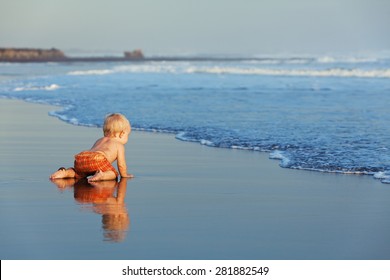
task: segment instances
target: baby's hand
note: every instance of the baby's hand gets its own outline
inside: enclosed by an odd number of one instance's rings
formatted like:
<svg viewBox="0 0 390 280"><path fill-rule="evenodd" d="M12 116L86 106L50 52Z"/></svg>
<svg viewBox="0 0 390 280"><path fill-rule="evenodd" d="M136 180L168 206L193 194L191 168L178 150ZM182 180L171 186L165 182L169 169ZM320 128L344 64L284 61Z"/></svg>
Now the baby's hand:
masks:
<svg viewBox="0 0 390 280"><path fill-rule="evenodd" d="M128 178L134 178L134 175L132 174L126 174L125 176L121 176L121 177Z"/></svg>

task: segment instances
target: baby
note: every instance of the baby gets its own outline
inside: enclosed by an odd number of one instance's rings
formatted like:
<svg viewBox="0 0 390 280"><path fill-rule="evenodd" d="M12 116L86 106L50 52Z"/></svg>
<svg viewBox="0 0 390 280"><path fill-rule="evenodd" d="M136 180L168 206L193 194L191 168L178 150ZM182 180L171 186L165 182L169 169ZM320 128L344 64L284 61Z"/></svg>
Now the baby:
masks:
<svg viewBox="0 0 390 280"><path fill-rule="evenodd" d="M131 132L131 127L129 121L121 114L116 113L107 116L105 119L103 128L104 136L96 141L90 150L81 152L75 156L74 167L66 169L62 167L50 176L50 179L71 178L85 178L92 175L93 176L88 178L88 182L107 180L113 180L117 178L120 173L120 177L131 178L135 176L127 173L127 167L125 159L125 149L124 145L128 142L128 138ZM116 159L119 172L111 165Z"/></svg>

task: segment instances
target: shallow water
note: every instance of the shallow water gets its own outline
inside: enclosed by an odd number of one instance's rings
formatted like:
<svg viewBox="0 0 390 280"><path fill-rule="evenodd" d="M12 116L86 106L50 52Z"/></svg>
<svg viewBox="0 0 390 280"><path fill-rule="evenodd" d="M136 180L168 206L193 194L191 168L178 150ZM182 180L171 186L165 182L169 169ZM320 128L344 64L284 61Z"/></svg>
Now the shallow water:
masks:
<svg viewBox="0 0 390 280"><path fill-rule="evenodd" d="M327 190L315 185L309 186L292 185L290 192L284 187L245 180L242 187L211 176L205 180L199 179L191 183L185 177L141 176L137 179L130 180L119 187L95 185L91 186L84 182L73 185L61 180L55 184L48 181L22 180L10 183L1 181L1 216L2 226L0 230L1 259L389 259L388 235L390 227L388 222L390 194L374 187L369 189L366 184L353 184L336 176L334 182L339 184ZM116 197L118 191L125 195L124 202L118 206ZM246 171L250 175L253 170L238 170L236 175L244 179ZM307 180L319 180L308 175Z"/></svg>
<svg viewBox="0 0 390 280"><path fill-rule="evenodd" d="M2 259L345 259L375 259L388 258L388 240L389 224L384 222L389 211L383 212L390 198L388 193L381 197L370 197L366 187L352 186L342 194L350 193L350 197L341 199L322 192L317 188L293 187L292 192L306 191L305 197L294 197L293 193L285 192L275 196L275 192L260 183L256 192L253 187L242 189L226 184L204 186L201 179L198 186L174 178L148 178L131 180L120 187L127 193L124 203L120 206L101 201L105 198L114 198L118 189L109 187L97 186L90 186L84 183L59 188L50 182L28 181L13 182L11 186L2 182L1 219L3 226L0 231Z"/></svg>

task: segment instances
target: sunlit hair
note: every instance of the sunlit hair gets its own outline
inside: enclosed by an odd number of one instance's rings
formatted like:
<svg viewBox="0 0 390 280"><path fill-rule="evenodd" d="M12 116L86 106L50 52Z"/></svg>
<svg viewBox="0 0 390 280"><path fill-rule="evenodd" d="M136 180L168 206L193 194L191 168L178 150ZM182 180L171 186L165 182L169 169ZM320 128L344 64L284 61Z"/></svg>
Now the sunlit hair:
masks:
<svg viewBox="0 0 390 280"><path fill-rule="evenodd" d="M108 137L113 136L114 136L118 133L120 133L126 129L126 128L130 128L130 123L124 115L118 113L114 113L106 116L103 127L104 136Z"/></svg>

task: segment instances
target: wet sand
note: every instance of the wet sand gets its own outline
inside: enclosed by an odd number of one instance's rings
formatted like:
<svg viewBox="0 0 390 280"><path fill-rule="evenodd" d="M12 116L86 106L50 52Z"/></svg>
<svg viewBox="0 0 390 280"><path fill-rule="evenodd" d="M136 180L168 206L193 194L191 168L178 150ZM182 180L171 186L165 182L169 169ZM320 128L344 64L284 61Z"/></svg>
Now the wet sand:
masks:
<svg viewBox="0 0 390 280"><path fill-rule="evenodd" d="M55 184L48 179L50 174L61 166L72 166L74 154L89 148L102 133L100 128L79 127L66 124L46 114L55 107L14 100L0 99L0 249L0 259L231 259L305 259L390 259L390 187L368 176L345 175L293 170L280 168L277 161L268 159L268 154L250 151L219 149L176 140L173 135L138 132L133 132L126 147L126 155L129 169L136 177L120 184L91 186L82 182L62 181ZM120 195L124 203L117 203Z"/></svg>

